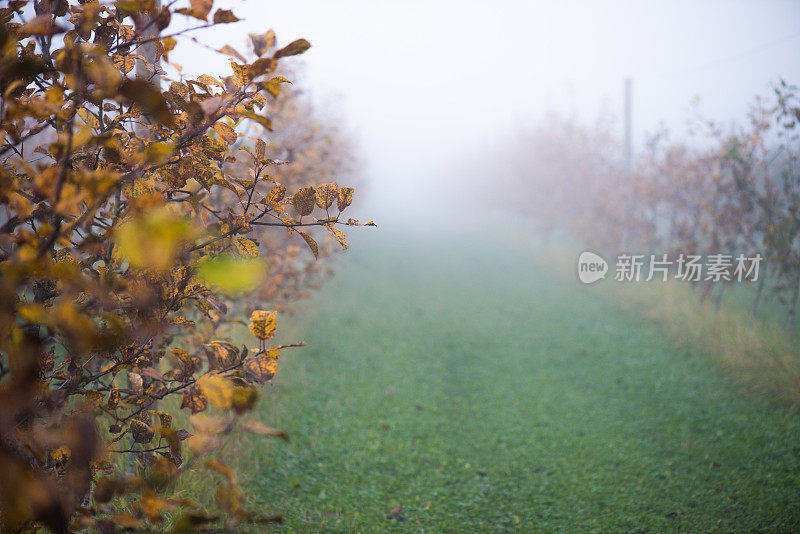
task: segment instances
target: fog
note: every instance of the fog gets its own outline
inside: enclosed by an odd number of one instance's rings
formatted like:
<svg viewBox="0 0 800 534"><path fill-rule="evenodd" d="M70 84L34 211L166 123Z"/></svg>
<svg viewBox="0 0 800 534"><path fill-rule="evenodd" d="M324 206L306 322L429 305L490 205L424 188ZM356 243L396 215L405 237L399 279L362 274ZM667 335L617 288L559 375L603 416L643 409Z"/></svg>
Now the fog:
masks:
<svg viewBox="0 0 800 534"><path fill-rule="evenodd" d="M244 51L247 33L274 28L281 44L304 36L313 46L302 58L306 69L302 86L311 88L319 105L333 108L357 137L372 198L384 205L411 205L437 189L438 180L453 173L465 155L475 156L497 143L552 109L591 120L602 110L616 114L621 110L624 77L633 79L633 126L634 150L641 146L647 133L663 124L676 135L683 135L691 102L699 98L698 108L705 116L726 122L743 118L755 95L768 93L770 84L781 77L792 83L800 80L800 3L789 1L578 2L442 1L367 2L354 0L291 2L233 0L216 4L231 7L244 22L206 32L202 38L214 46L228 43ZM228 73L227 57L189 45L175 58L190 73Z"/></svg>

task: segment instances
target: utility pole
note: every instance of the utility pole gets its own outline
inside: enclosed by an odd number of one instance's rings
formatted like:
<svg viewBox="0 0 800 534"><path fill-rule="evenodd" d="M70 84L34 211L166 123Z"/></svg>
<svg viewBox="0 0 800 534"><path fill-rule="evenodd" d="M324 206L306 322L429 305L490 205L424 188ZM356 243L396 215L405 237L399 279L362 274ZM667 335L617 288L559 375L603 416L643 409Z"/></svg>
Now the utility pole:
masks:
<svg viewBox="0 0 800 534"><path fill-rule="evenodd" d="M624 156L626 173L630 175L632 168L632 79L628 76L624 81Z"/></svg>

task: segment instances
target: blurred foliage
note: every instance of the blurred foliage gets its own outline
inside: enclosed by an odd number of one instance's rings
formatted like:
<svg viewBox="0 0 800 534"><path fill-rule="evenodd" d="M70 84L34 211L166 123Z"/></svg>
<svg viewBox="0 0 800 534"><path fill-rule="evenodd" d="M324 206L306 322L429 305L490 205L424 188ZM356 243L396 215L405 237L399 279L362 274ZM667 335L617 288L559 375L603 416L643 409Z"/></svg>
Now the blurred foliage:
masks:
<svg viewBox="0 0 800 534"><path fill-rule="evenodd" d="M553 115L504 144L498 159L501 163L492 175L493 185L476 189L481 201L528 215L546 234L564 232L590 247L613 256L622 253L666 253L673 258L679 254L763 256L752 310L756 314L768 279L777 298L788 305L787 327L794 328L800 288L800 101L797 88L782 81L775 85L771 97L757 99L745 124L726 128L699 116L692 118L693 129L703 137L684 141L671 141L666 130L655 133L627 173L620 141L613 131L614 120L603 116L592 126L573 118ZM693 283L702 299L714 293L717 305L730 284L701 281Z"/></svg>
<svg viewBox="0 0 800 534"><path fill-rule="evenodd" d="M214 9L212 0L191 0L185 8L152 0L83 1L67 0L13 0L0 9L0 322L0 514L3 530L14 531L46 527L59 533L88 527L100 532L162 529L190 532L208 528L231 530L246 522L276 522L281 517L248 511L234 471L212 456L224 436L240 429L286 439L286 433L243 418L259 398L257 386L274 378L282 350L299 344L268 346L276 333L275 313L255 309L250 326L259 348L238 347L223 338L233 325L244 321L227 318L231 310L245 314L262 304L299 298L318 276L298 246L307 246L316 257L321 248L308 230L313 228L346 247L341 225L362 225L340 215L352 202L353 190L331 181L331 174L344 168L346 138L300 112L282 111L280 93L289 80L276 72L283 58L303 53L311 45L302 38L278 49L273 30L250 36L254 54L249 60L229 45L213 52L230 56L232 75L187 77L169 78L163 67L176 46L195 31L240 20L230 10ZM174 481L189 470L206 470L220 476L216 512L202 508L188 496L174 493ZM192 414L190 431L179 427L169 398ZM277 120L287 133L267 143L263 138ZM195 19L196 25L172 31L172 18ZM291 131L302 132L290 148L280 144ZM289 152L283 160L274 155L281 150Z"/></svg>

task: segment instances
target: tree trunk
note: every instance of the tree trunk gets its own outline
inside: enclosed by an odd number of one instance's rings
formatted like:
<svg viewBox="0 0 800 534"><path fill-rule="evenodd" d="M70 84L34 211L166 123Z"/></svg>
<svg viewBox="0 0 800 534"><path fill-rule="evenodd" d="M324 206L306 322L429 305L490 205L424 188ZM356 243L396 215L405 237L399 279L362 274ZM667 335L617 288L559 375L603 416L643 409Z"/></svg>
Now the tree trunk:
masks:
<svg viewBox="0 0 800 534"><path fill-rule="evenodd" d="M153 22L153 17L159 15L161 11L161 0L155 0L152 16L148 14L142 14L138 16L136 20L137 32L141 38L145 39L156 38L160 36L160 31L156 23ZM161 85L161 76L149 69L144 61L137 60L135 73L137 77L152 83L159 89ZM156 57L156 47L153 41L142 44L135 50L144 57L149 64L157 70L160 65L160 59Z"/></svg>
<svg viewBox="0 0 800 534"><path fill-rule="evenodd" d="M136 77L151 83L160 91L161 85L161 76L157 73L160 67L160 59L156 54L156 47L154 42L148 42L139 46L136 51L144 57L147 61L136 60L135 73ZM141 39L157 38L160 34L157 24L153 22L154 18L160 14L161 10L161 0L155 0L152 12L138 14L134 19L136 32ZM147 125L136 123L134 130L137 137L143 140L150 138L151 132ZM148 63L152 66L148 69ZM151 69L155 68L155 72Z"/></svg>
<svg viewBox="0 0 800 534"><path fill-rule="evenodd" d="M141 45L135 50L145 58L147 62L140 60L136 61L135 73L136 77L151 83L159 90L161 89L161 77L159 73L160 59L156 54L156 45L151 41ZM161 13L161 0L154 0L153 11L142 13L134 18L135 28L140 38L145 39L160 37L160 31L157 25L153 20ZM144 445L132 443L131 447L135 452L128 455L127 475L144 475L145 460ZM148 140L152 140L152 132L146 125L137 123L134 129L135 135L146 144ZM158 410L158 401L152 401L149 409Z"/></svg>

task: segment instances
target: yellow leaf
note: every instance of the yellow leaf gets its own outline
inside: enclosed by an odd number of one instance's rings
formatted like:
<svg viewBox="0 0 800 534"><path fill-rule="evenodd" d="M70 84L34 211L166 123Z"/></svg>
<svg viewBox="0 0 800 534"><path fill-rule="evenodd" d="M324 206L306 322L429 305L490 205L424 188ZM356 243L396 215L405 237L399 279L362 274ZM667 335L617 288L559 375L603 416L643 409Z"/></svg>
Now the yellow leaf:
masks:
<svg viewBox="0 0 800 534"><path fill-rule="evenodd" d="M253 258L258 256L258 248L256 244L251 240L242 236L238 236L234 239L234 243L237 249L243 257Z"/></svg>
<svg viewBox="0 0 800 534"><path fill-rule="evenodd" d="M338 193L337 204L339 211L343 210L350 205L353 199L353 189L348 187L344 187L339 189Z"/></svg>
<svg viewBox="0 0 800 534"><path fill-rule="evenodd" d="M274 377L277 371L277 362L279 355L278 349L271 348L266 351L251 357L247 358L243 366L246 373L254 380L261 384L268 382Z"/></svg>
<svg viewBox="0 0 800 534"><path fill-rule="evenodd" d="M337 240L344 250L349 246L346 241L345 234L339 230L332 227L327 229Z"/></svg>
<svg viewBox="0 0 800 534"><path fill-rule="evenodd" d="M118 54L114 54L112 58L115 66L121 71L126 74L131 72L135 66L135 59L132 54L122 55Z"/></svg>
<svg viewBox="0 0 800 534"><path fill-rule="evenodd" d="M333 203L338 197L338 187L335 181L331 183L319 185L316 190L316 205L325 210L329 209Z"/></svg>
<svg viewBox="0 0 800 534"><path fill-rule="evenodd" d="M249 385L245 386L236 386L234 389L234 394L232 402L232 407L237 414L241 414L254 408L258 399L258 393L253 386Z"/></svg>
<svg viewBox="0 0 800 534"><path fill-rule="evenodd" d="M69 460L71 456L71 451L69 447L65 446L61 446L50 453L50 458L57 464L62 464Z"/></svg>
<svg viewBox="0 0 800 534"><path fill-rule="evenodd" d="M233 382L218 374L214 373L208 373L199 378L196 385L210 402L223 410L231 407L234 393L234 386Z"/></svg>
<svg viewBox="0 0 800 534"><path fill-rule="evenodd" d="M269 117L263 116L253 112L245 111L240 114L244 117L252 120L258 123L268 131L272 131L273 128L271 119Z"/></svg>
<svg viewBox="0 0 800 534"><path fill-rule="evenodd" d="M215 78L207 74L201 74L196 80L204 85L212 85L221 87L222 83Z"/></svg>
<svg viewBox="0 0 800 534"><path fill-rule="evenodd" d="M213 126L214 131L218 134L220 138L224 140L228 145L234 144L237 139L237 135L234 129L229 125L225 123L221 122L216 122Z"/></svg>
<svg viewBox="0 0 800 534"><path fill-rule="evenodd" d="M112 387L109 394L108 402L108 406L111 410L116 409L119 404L120 400L120 392L116 387Z"/></svg>
<svg viewBox="0 0 800 534"><path fill-rule="evenodd" d="M281 201L284 197L286 192L286 188L282 186L277 186L272 189L264 199L264 203L271 205L275 205Z"/></svg>
<svg viewBox="0 0 800 534"><path fill-rule="evenodd" d="M319 251L318 246L315 240L308 234L306 232L298 231L298 232L304 239L311 250L315 258L319 258Z"/></svg>
<svg viewBox="0 0 800 534"><path fill-rule="evenodd" d="M170 319L170 324L184 326L191 326L196 325L194 321L189 320L182 316L176 316Z"/></svg>
<svg viewBox="0 0 800 534"><path fill-rule="evenodd" d="M276 327L276 311L269 312L261 310L252 311L249 327L250 330L258 339L263 340L271 339L275 335Z"/></svg>
<svg viewBox="0 0 800 534"><path fill-rule="evenodd" d="M289 80L282 76L277 76L272 78L266 82L261 83L260 86L263 89L273 97L277 97L280 93L281 85L283 83L291 83Z"/></svg>
<svg viewBox="0 0 800 534"><path fill-rule="evenodd" d="M229 59L230 63L236 79L237 85L240 87L250 82L252 78L251 77L249 70L246 65L241 65L237 63L232 59Z"/></svg>

